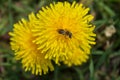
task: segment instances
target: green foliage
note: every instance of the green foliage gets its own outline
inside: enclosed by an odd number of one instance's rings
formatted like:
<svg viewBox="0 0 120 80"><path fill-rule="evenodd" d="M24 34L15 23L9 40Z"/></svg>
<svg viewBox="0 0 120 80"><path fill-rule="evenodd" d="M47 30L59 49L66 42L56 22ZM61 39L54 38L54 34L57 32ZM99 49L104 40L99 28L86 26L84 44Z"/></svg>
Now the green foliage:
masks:
<svg viewBox="0 0 120 80"><path fill-rule="evenodd" d="M33 0L0 0L0 80L120 80L120 30L120 0ZM64 65L60 66L55 66L55 70L54 72L50 72L46 75L38 76L32 75L32 74L28 72L24 72L24 71L21 66L21 63L15 60L14 57L13 53L10 48L9 43L9 39L8 32L12 30L13 24L15 23L23 17L23 18L27 18L27 15L31 13L32 12L36 13L43 6L45 6L52 2L57 2L60 1L67 1L71 2L76 1L79 3L82 3L86 6L91 8L91 12L90 13L95 16L95 18L93 22L96 26L95 32L97 35L96 41L96 45L92 49L89 61L81 66L74 66L69 68Z"/></svg>

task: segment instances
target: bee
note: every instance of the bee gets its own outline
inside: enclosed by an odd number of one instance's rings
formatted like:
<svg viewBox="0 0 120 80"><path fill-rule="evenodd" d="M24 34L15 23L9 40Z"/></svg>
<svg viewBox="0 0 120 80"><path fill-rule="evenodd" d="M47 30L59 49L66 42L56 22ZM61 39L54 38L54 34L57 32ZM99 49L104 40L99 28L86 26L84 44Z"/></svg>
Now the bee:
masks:
<svg viewBox="0 0 120 80"><path fill-rule="evenodd" d="M67 37L72 38L72 33L69 31L62 29L58 29L58 33L64 35L69 36Z"/></svg>

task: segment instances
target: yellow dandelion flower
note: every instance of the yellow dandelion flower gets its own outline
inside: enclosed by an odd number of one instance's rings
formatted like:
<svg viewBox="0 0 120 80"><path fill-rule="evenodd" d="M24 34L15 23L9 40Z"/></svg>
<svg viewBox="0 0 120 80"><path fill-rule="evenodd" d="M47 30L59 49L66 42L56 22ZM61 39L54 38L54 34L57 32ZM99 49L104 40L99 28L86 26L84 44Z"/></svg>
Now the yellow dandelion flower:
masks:
<svg viewBox="0 0 120 80"><path fill-rule="evenodd" d="M79 3L74 2L71 4L68 2L57 2L59 3L50 4L50 6L44 7L41 8L43 9L39 11L36 16L37 16L37 19L34 25L35 28L32 30L34 35L37 38L33 41L38 45L38 50L41 50L41 53L45 54L45 58L50 60L53 59L56 63L60 63L58 62L62 61L69 66L74 65L79 65L83 62L87 62L85 61L89 58L88 57L89 52L90 54L91 44L95 44L94 40L96 35L93 32L95 26L90 23L92 21L93 17L92 15L88 14L89 8L85 8L82 4L77 4Z"/></svg>
<svg viewBox="0 0 120 80"><path fill-rule="evenodd" d="M40 74L41 75L42 73L45 74L48 72L49 68L50 68L51 71L54 70L53 66L50 60L44 58L45 56L45 54L43 54L42 55L41 50L37 50L37 46L34 42L33 44L33 40L35 40L35 36L34 38L33 34L31 30L35 27L32 27L35 25L33 25L36 18L35 18L34 14L30 14L29 17L29 21L27 21L24 19L23 19L18 23L14 24L14 27L13 32L10 32L11 39L10 37L11 42L10 43L13 51L14 49L15 53L15 57L17 60L21 60L23 67L24 69L25 67L25 71L32 71L32 73L38 75L36 74Z"/></svg>

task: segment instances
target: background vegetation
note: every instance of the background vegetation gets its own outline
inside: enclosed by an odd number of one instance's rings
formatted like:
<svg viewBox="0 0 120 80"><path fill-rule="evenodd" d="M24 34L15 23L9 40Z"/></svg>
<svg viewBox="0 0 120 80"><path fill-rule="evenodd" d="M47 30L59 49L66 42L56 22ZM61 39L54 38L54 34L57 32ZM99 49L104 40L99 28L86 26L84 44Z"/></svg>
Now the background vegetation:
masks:
<svg viewBox="0 0 120 80"><path fill-rule="evenodd" d="M14 56L13 52L10 48L9 41L9 37L8 32L12 30L14 22L15 23L22 18L26 18L29 16L26 16L32 12L36 13L43 6L47 5L52 2L65 1L65 0L0 0L0 80L120 80L120 0L76 0L79 3L83 3L86 7L90 7L91 8L91 12L90 13L95 16L95 18L93 22L96 26L95 32L97 35L96 41L97 43L92 49L89 61L81 66L74 66L69 68L64 65L63 65L59 67L55 65L55 70L54 72L50 72L46 75L39 76L33 75L29 72L24 72L19 61L14 60ZM67 1L71 2L76 1L74 0L67 0Z"/></svg>

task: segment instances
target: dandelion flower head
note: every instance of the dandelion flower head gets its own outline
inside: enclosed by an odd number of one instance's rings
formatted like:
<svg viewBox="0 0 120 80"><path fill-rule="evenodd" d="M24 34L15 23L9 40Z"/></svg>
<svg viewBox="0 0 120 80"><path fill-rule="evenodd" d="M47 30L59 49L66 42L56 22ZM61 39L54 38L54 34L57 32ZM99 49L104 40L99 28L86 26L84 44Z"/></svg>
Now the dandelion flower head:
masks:
<svg viewBox="0 0 120 80"><path fill-rule="evenodd" d="M31 20L35 20L35 17L33 13L29 15L29 19L30 21L25 21L27 20L23 19L20 21L19 22L19 23L14 24L14 27L13 32L11 32L9 33L11 37L10 40L11 38L11 43L10 43L13 51L14 50L15 52L15 59L20 60L21 60L23 67L24 69L25 67L25 71L32 71L32 73L38 75L36 74L40 74L41 76L42 72L45 74L48 72L49 68L50 68L51 71L54 70L53 66L51 62L52 61L44 58L45 55L40 53L42 52L39 50L37 50L37 46L34 42L33 44L33 40L36 38L33 36L33 34L31 30L35 27L32 26L33 22L32 23Z"/></svg>
<svg viewBox="0 0 120 80"><path fill-rule="evenodd" d="M95 26L89 23L92 21L93 17L92 15L88 14L89 10L89 8L85 8L82 4L77 4L79 3L74 2L71 4L68 2L57 2L59 3L50 4L50 6L44 7L36 15L38 20L36 22L34 26L36 27L33 30L34 36L37 38L33 41L38 45L38 50L41 50L42 53L45 54L45 58L48 59L52 59L57 63L61 62L61 61L70 66L74 64L75 65L79 65L83 62L87 62L85 61L89 58L88 57L89 52L90 54L91 44L95 44L94 40L96 39L93 37L97 36L93 33Z"/></svg>

